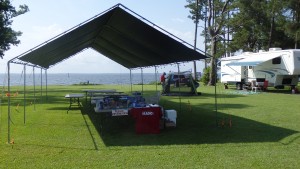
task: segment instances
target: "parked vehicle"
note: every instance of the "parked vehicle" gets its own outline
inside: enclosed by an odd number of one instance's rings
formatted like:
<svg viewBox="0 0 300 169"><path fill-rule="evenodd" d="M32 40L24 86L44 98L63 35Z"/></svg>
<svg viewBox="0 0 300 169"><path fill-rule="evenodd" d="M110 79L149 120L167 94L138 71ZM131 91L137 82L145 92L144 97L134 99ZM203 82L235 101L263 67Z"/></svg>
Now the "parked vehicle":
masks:
<svg viewBox="0 0 300 169"><path fill-rule="evenodd" d="M300 72L300 50L298 49L281 50L281 48L270 48L269 51L259 51L258 53L246 52L240 55L231 57L221 58L221 83L235 83L238 89L242 89L244 85L251 84L251 82L256 82L256 85L263 85L272 86L276 88L282 88L286 85L294 87L298 84Z"/></svg>

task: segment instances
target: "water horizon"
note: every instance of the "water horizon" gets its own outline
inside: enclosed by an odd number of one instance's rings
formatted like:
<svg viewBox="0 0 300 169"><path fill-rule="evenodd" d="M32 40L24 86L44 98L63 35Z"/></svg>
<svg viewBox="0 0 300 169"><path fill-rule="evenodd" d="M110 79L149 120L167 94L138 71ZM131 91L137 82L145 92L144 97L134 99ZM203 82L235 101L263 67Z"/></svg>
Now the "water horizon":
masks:
<svg viewBox="0 0 300 169"><path fill-rule="evenodd" d="M121 84L131 84L130 79L132 80L132 84L148 84L159 80L159 73L155 78L155 73L132 73L130 78L130 73L47 73L47 85L64 85L87 84L116 84L114 85ZM34 80L36 85L40 85L41 83L46 86L46 76L44 72L41 77L41 72L33 74L26 74L26 85L30 86L34 86ZM11 86L19 86L24 85L24 75L22 72L21 74L15 73L10 73L10 82ZM8 75L0 72L0 86L8 86Z"/></svg>

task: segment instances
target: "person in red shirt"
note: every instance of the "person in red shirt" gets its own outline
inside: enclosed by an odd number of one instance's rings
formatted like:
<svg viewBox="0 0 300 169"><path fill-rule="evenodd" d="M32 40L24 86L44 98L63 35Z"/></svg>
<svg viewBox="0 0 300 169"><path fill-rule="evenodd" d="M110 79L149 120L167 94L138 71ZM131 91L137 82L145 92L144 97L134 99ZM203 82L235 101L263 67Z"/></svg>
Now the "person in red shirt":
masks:
<svg viewBox="0 0 300 169"><path fill-rule="evenodd" d="M160 80L161 84L165 83L166 77L165 78L166 73L164 71L160 78Z"/></svg>
<svg viewBox="0 0 300 169"><path fill-rule="evenodd" d="M162 85L162 89L164 92L164 88L166 79L165 75L167 74L164 72L163 73L160 77L160 81Z"/></svg>

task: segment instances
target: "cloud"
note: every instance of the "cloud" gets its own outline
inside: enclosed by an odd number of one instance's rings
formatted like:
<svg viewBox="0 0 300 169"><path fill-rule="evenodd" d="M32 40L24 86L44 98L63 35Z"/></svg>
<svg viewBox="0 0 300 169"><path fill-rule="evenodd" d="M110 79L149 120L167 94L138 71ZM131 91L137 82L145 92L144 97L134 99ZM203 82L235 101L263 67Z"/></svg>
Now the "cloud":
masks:
<svg viewBox="0 0 300 169"><path fill-rule="evenodd" d="M27 34L31 35L32 39L32 40L39 41L44 41L49 40L49 39L58 35L63 32L63 28L61 27L57 24L50 24L52 25L42 26L34 26L32 27L32 31L29 33Z"/></svg>
<svg viewBox="0 0 300 169"><path fill-rule="evenodd" d="M173 18L171 19L173 22L184 23L185 23L185 20L180 18Z"/></svg>
<svg viewBox="0 0 300 169"><path fill-rule="evenodd" d="M164 26L165 25L159 26L170 33L183 40L187 42L188 43L192 44L194 39L194 32L188 31L184 31L177 29L172 28Z"/></svg>

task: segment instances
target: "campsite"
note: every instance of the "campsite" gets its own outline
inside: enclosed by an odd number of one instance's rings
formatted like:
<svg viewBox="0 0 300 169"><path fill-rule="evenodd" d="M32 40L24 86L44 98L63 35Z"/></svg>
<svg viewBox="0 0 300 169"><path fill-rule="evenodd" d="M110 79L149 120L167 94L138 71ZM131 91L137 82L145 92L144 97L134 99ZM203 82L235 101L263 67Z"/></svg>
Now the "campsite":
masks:
<svg viewBox="0 0 300 169"><path fill-rule="evenodd" d="M86 111L84 106L82 110L74 108L67 113L69 101L63 97L67 93L77 93L86 88L115 89L126 92L130 92L130 86L109 85L89 86L84 85L58 86L49 86L48 99L37 92L35 110L33 103L33 87L28 86L28 99L26 111L26 123L24 124L22 86L13 87L12 91L20 90L18 96L12 97L11 134L13 144L7 144L7 102L3 99L1 110L1 138L0 168L95 168L99 167L104 168L226 168L296 168L300 165L298 160L300 147L299 133L300 129L299 116L299 94L291 94L289 90L274 90L270 88L269 92L241 94L232 86L226 91L221 83L217 85L218 96L218 109L217 118L215 112L214 87L202 86L199 90L203 95L181 98L181 112L180 109L178 96L162 96L159 103L167 109L176 109L178 113L176 127L163 129L160 134L153 134L137 135L134 130L134 121L131 117L126 119L111 118L106 121L102 135L99 128L98 116L92 111ZM149 95L155 91L155 85L144 85L144 92ZM216 125L216 117L219 123L225 120L225 126ZM230 117L232 121L232 126L227 125ZM134 89L141 89L140 85L134 85Z"/></svg>
<svg viewBox="0 0 300 169"><path fill-rule="evenodd" d="M300 143L299 102L300 52L298 48L297 30L284 31L279 29L294 24L291 20L282 20L288 15L299 12L290 7L290 3L277 8L267 1L263 4L253 3L249 5L247 1L210 1L188 1L184 8L189 8L189 18L195 30L182 35L190 38L194 33L193 45L163 24L157 24L127 7L119 3L68 29L62 28L51 38L32 48L37 41L33 38L34 43L27 43L27 50L11 57L5 56L7 60L0 99L0 168L173 168L299 168ZM71 70L84 76L90 76L85 71L95 74L103 69L118 71L130 83L124 83L125 80L119 79L117 84L103 83L94 83L88 79L80 83L48 85L48 71L72 57L82 57L75 61L76 65L66 64ZM4 52L10 49L10 45L17 45L21 42L17 37L23 34L10 28L12 18L30 12L27 5L20 5L20 10L15 10L8 0L0 4L3 8L6 30L2 32L7 38L1 47L0 57L4 56ZM255 18L251 15L240 15L248 12L257 13L256 9L261 6L261 10L268 5L277 10L275 15L266 15L271 24L259 17L256 22L243 22ZM144 71L148 69L154 70L154 80L144 84ZM140 71L141 83L132 83L132 72ZM203 75L201 79L197 79L196 65L203 62ZM156 7L150 11L150 15L159 13L154 11L172 11ZM102 63L95 66L94 53L101 55L99 59ZM203 35L203 43L199 49L195 41ZM180 18L168 18L174 22L186 25ZM152 0L150 5L142 7L135 6L140 12L153 5ZM253 23L264 29L252 32ZM13 74L19 70L18 79L12 80ZM64 80L69 81L72 74L68 72ZM48 19L38 19L38 23L48 22ZM36 73L40 76L40 83L36 81ZM59 73L69 69L58 68ZM60 13L58 18L50 17L58 20L63 17ZM203 28L202 32L196 32L199 27ZM37 28L31 24L29 30ZM286 34L283 44L281 36ZM273 36L280 31L280 37ZM295 49L287 49L294 45ZM124 70L129 71L128 77ZM60 9L67 14L66 9ZM239 52L241 56L234 57ZM254 7L249 11L248 6ZM253 36L256 32L260 36ZM203 23L204 27L197 24ZM35 37L40 35L30 34Z"/></svg>

